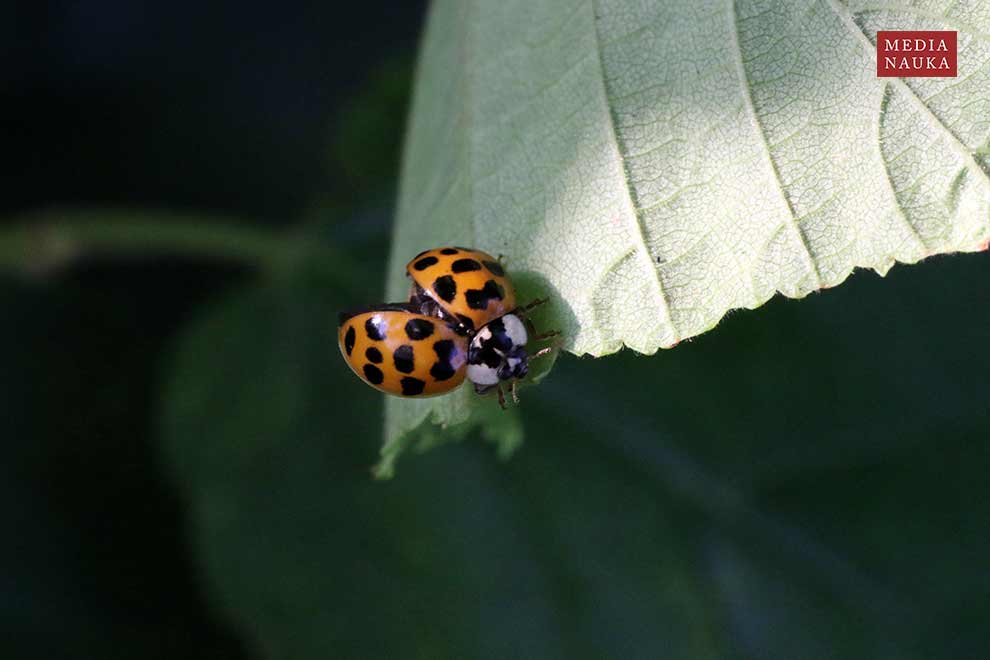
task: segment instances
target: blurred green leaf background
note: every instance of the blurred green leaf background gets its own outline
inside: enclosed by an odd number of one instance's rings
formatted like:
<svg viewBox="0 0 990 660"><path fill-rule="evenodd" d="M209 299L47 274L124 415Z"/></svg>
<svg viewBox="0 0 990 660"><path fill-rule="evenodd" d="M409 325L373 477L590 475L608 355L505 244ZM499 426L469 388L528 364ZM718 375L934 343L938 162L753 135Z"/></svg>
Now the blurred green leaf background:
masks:
<svg viewBox="0 0 990 660"><path fill-rule="evenodd" d="M85 12L47 3L16 9L3 84L8 141L6 210L0 236L4 420L3 505L10 528L2 552L2 658L49 658L971 658L983 655L990 607L990 489L987 255L930 258L919 267L895 267L886 278L862 272L837 289L732 314L714 331L650 358L626 352L601 360L563 357L543 385L526 389L519 413L528 441L506 462L477 436L402 460L395 480L372 481L382 427L382 399L351 376L336 351L335 311L379 298L384 284L399 153L423 6L368 3L346 9L291 4L262 10L239 5L138 7L108 0Z"/></svg>

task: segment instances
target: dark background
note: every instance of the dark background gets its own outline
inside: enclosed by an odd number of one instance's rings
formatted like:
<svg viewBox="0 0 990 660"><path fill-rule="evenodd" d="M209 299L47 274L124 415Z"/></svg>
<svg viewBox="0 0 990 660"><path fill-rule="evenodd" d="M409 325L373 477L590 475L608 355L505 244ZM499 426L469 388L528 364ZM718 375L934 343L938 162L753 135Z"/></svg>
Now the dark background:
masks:
<svg viewBox="0 0 990 660"><path fill-rule="evenodd" d="M334 311L378 296L383 284L399 154L423 3L282 3L262 8L241 3L119 2L5 4L0 29L4 145L0 259L13 228L102 217L161 220L160 212L293 238L313 252L280 277L268 276L249 259L183 250L83 250L68 261L23 263L0 274L1 513L6 529L0 549L0 658L365 658L369 657L970 658L985 655L990 604L990 510L989 261L985 254L938 257L879 276L859 272L841 286L797 301L776 298L758 310L733 312L714 331L651 358L624 352L599 361L565 356L542 385L522 390L526 445L504 464L478 438L401 459L395 480L377 484L368 476L380 441L381 399L345 370L334 345Z"/></svg>
<svg viewBox="0 0 990 660"><path fill-rule="evenodd" d="M202 213L266 227L287 227L306 217L373 209L376 217L389 217L415 54L425 2L160 2L43 0L5 3L0 23L0 116L3 125L2 218L7 226L21 221L25 212L66 208L143 208ZM205 603L177 493L164 476L155 450L154 410L164 351L196 307L253 278L249 269L208 259L113 255L79 260L43 279L5 276L0 282L6 329L4 451L10 458L0 470L8 530L0 582L0 653L5 657L163 657L257 657ZM368 230L380 244L388 245L384 219Z"/></svg>

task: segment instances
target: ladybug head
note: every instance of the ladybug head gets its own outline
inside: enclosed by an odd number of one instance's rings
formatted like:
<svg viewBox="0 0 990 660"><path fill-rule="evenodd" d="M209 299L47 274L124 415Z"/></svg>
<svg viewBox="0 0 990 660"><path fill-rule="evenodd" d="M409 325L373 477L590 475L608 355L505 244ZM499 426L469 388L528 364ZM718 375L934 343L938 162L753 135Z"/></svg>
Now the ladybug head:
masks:
<svg viewBox="0 0 990 660"><path fill-rule="evenodd" d="M528 356L525 349L528 337L523 321L515 314L507 314L486 324L474 334L469 345L467 359L467 378L475 384L475 389L480 393L486 392L503 380L518 379L525 377L528 371Z"/></svg>

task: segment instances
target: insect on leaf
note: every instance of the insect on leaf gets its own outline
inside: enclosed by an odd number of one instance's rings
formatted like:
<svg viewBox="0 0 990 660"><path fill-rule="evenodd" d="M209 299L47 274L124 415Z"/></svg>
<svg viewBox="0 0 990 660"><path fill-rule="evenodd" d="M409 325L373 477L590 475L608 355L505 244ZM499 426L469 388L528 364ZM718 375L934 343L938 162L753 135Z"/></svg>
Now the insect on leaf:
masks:
<svg viewBox="0 0 990 660"><path fill-rule="evenodd" d="M778 292L794 298L840 284L858 267L885 274L895 262L914 263L936 253L986 250L990 224L990 4L944 2L938 12L898 0L877 5L856 0L685 0L680 2L447 0L434 3L424 37L406 146L388 285L389 299L402 299L408 290L402 267L412 254L439 244L463 244L506 256L510 274L555 302L544 319L564 333L567 351L602 357L625 346L647 354L710 330L733 308L757 308ZM958 31L957 78L877 78L874 36L879 29L945 29ZM453 396L416 402L388 400L385 440L393 447L428 418L445 425L467 421L477 405L493 405L460 392Z"/></svg>

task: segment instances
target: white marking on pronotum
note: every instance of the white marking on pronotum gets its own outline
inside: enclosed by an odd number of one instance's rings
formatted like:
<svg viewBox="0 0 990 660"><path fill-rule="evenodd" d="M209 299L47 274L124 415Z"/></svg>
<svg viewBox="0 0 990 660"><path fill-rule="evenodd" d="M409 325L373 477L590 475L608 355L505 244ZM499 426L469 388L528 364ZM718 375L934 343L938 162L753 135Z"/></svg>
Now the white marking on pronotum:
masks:
<svg viewBox="0 0 990 660"><path fill-rule="evenodd" d="M496 385L499 381L497 370L484 364L468 365L467 370L467 377L471 382L482 385Z"/></svg>
<svg viewBox="0 0 990 660"><path fill-rule="evenodd" d="M502 321L507 335L514 346L525 346L528 340L528 336L524 325L520 318L513 314L508 314L502 317Z"/></svg>

